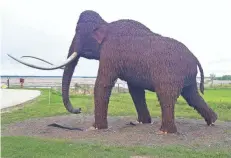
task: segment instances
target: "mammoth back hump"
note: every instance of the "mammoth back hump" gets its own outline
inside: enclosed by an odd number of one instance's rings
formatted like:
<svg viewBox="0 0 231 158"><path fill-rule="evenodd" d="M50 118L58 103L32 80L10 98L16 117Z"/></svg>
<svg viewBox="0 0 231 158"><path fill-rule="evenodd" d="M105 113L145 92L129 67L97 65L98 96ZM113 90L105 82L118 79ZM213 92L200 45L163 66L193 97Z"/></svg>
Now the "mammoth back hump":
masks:
<svg viewBox="0 0 231 158"><path fill-rule="evenodd" d="M137 21L133 20L132 20L122 19L124 20L120 20L110 23L109 26L110 34L116 36L142 36L153 35L160 36L160 35L153 32L147 27L141 23Z"/></svg>

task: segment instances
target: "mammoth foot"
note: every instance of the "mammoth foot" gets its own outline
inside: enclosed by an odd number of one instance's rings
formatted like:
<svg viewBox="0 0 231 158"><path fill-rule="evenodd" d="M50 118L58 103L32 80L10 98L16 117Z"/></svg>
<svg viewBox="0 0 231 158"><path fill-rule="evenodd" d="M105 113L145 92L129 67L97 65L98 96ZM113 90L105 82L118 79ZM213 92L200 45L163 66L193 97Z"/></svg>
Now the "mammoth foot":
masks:
<svg viewBox="0 0 231 158"><path fill-rule="evenodd" d="M155 133L158 135L161 135L166 134L168 133L160 130L159 131Z"/></svg>
<svg viewBox="0 0 231 158"><path fill-rule="evenodd" d="M211 117L209 119L205 119L206 122L208 126L213 126L216 124L214 124L217 119L217 114L214 112L212 112Z"/></svg>
<svg viewBox="0 0 231 158"><path fill-rule="evenodd" d="M96 128L93 126L92 126L88 128L84 131L89 131L102 130L110 130L112 127L111 126L107 128L102 128L104 129L100 128L102 129Z"/></svg>
<svg viewBox="0 0 231 158"><path fill-rule="evenodd" d="M210 126L215 126L215 121L206 121L207 125Z"/></svg>
<svg viewBox="0 0 231 158"><path fill-rule="evenodd" d="M93 123L93 125L87 129L85 130L88 131L96 130L103 129L108 129L108 127L107 123L103 123L99 124Z"/></svg>
<svg viewBox="0 0 231 158"><path fill-rule="evenodd" d="M86 131L90 131L99 130L93 126L90 127L86 129Z"/></svg>
<svg viewBox="0 0 231 158"><path fill-rule="evenodd" d="M134 125L134 126L139 124L143 124L143 123L136 120L137 121L133 122L132 121L128 124L133 125Z"/></svg>
<svg viewBox="0 0 231 158"><path fill-rule="evenodd" d="M139 116L137 122L142 122L140 123L146 124L151 123L151 118L152 117L148 116L144 115L146 116Z"/></svg>
<svg viewBox="0 0 231 158"><path fill-rule="evenodd" d="M216 124L212 123L207 126L216 126L214 125Z"/></svg>
<svg viewBox="0 0 231 158"><path fill-rule="evenodd" d="M146 118L148 119L141 119L143 120L139 119L134 122L131 121L130 124L131 125L146 124L150 124L148 123L153 124L151 121L151 118Z"/></svg>
<svg viewBox="0 0 231 158"><path fill-rule="evenodd" d="M161 130L156 133L159 134L163 134L172 133L176 133L177 131L177 127L176 129L175 123L171 123L165 124L163 122L160 129Z"/></svg>

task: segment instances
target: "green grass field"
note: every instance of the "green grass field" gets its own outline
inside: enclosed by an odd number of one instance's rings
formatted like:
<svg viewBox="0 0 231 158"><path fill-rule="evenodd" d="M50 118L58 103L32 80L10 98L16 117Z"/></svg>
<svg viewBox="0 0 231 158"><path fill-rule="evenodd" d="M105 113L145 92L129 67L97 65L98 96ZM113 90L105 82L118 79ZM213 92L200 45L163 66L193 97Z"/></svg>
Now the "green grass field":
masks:
<svg viewBox="0 0 231 158"><path fill-rule="evenodd" d="M230 151L229 153L227 149L196 149L177 146L139 147L106 146L98 144L90 144L86 142L68 142L61 140L43 139L24 137L2 137L2 157L15 157L20 158L43 157L41 158L50 157L107 157L127 157L137 155L143 155L157 157L209 157L231 157ZM68 113L64 107L62 101L61 94L54 91L52 91L51 98L51 103L49 104L48 94L49 90L45 89L41 89L42 95L31 103L25 104L23 108L17 109L9 113L5 113L1 114L1 122L2 126L7 128L7 124L31 118L35 118L58 115L64 115ZM231 89L207 89L204 96L203 96L212 109L218 114L218 120L231 121ZM109 116L126 116L124 115L136 116L136 111L130 96L129 93L120 93L112 94L109 106ZM75 95L70 98L74 107L81 107L83 113L93 113L93 96ZM201 116L192 108L188 106L181 96L177 102L175 111L176 117L195 118L201 119ZM161 112L159 103L156 98L155 93L147 92L146 95L147 104L152 117L159 117Z"/></svg>
<svg viewBox="0 0 231 158"><path fill-rule="evenodd" d="M42 89L42 95L37 99L31 103L25 105L24 108L14 111L10 113L2 113L2 124L12 123L13 122L30 118L42 117L49 116L69 114L66 110L62 102L61 94L55 91L51 91L51 98L50 105L48 97L49 95L49 90L45 89ZM209 89L205 91L204 98L212 109L218 114L218 120L231 121L231 115L230 117L231 107L231 89ZM129 93L113 93L110 99L109 108L108 114L112 116L129 116L136 115L136 111ZM93 108L94 108L93 104L94 100L93 96L81 95L73 95L70 99L74 107L81 107L83 113L93 113ZM175 111L176 117L201 118L201 117L194 109L189 106L182 97L179 97L177 102ZM152 117L159 117L161 112L159 103L156 97L155 93L147 92L146 95L146 99L150 113L151 113Z"/></svg>
<svg viewBox="0 0 231 158"><path fill-rule="evenodd" d="M2 157L13 158L53 158L51 157L60 158L102 158L106 157L115 158L128 158L131 156L138 156L136 155L145 156L151 156L154 158L227 158L231 156L228 150L220 150L214 149L210 150L206 149L199 149L187 148L182 146L150 147L140 147L142 146L134 147L107 146L101 144L81 143L77 143L69 142L61 140L54 140L33 138L23 137L2 137L2 150L3 148Z"/></svg>

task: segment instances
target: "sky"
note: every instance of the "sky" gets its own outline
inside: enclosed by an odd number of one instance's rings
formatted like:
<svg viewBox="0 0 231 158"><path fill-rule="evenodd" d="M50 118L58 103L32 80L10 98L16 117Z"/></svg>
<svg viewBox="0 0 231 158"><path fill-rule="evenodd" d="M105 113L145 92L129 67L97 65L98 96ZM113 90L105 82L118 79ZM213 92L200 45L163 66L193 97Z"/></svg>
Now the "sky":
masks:
<svg viewBox="0 0 231 158"><path fill-rule="evenodd" d="M7 56L7 53L17 57L28 55L36 56L57 64L65 60L67 55L70 44L74 35L77 21L81 12L85 10L93 10L97 12L108 22L110 22L121 19L131 19L136 20L144 24L154 32L162 35L176 39L186 45L200 61L204 70L205 76L209 76L209 74L214 73L218 76L227 74L231 74L231 16L231 0L225 0L220 1L216 0L161 0L148 0L144 1L136 0L117 0L113 1L103 0L86 0L82 1L72 0L16 0L2 0L1 11L1 43L0 47L1 53L1 75L45 75L54 76L63 74L63 70L57 70L47 71L34 69L21 64ZM81 58L78 65L75 70L74 76L96 76L98 68L98 61ZM45 63L32 59L24 59L25 61L40 65Z"/></svg>

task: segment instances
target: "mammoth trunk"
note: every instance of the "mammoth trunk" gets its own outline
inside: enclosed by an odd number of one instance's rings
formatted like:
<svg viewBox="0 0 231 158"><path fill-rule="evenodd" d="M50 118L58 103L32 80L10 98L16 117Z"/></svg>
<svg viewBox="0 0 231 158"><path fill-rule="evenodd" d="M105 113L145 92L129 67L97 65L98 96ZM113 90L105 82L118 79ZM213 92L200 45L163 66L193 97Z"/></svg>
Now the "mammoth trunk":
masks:
<svg viewBox="0 0 231 158"><path fill-rule="evenodd" d="M70 113L74 113L76 114L80 113L81 109L80 108L76 109L74 109L69 99L69 91L70 85L74 70L75 70L75 66L77 65L79 58L78 56L77 59L68 65L66 67L65 65L65 69L63 74L62 83L62 94L63 102L65 107Z"/></svg>

